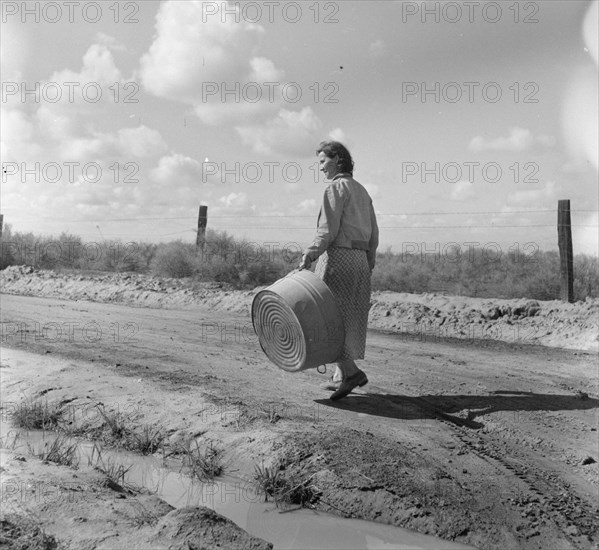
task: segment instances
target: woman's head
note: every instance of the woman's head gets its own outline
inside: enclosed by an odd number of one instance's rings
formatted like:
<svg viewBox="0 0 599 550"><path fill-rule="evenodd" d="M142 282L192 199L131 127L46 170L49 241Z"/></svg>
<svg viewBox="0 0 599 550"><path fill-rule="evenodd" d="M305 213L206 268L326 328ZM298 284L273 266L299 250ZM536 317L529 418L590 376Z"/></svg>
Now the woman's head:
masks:
<svg viewBox="0 0 599 550"><path fill-rule="evenodd" d="M320 143L316 153L323 160L330 159L334 160L334 166L336 170L335 174L330 162L326 163L329 167L328 170L323 170L329 179L332 179L336 173L348 173L353 176L353 171L354 163L350 153L344 145L336 141L324 141Z"/></svg>

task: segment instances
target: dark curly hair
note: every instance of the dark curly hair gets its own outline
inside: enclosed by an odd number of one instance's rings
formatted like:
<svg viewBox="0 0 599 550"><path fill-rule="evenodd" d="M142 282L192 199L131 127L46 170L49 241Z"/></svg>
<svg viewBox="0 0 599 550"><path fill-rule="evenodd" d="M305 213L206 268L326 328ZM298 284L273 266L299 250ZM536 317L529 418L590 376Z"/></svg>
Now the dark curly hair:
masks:
<svg viewBox="0 0 599 550"><path fill-rule="evenodd" d="M316 154L324 153L328 158L333 158L337 155L339 159L337 164L341 172L346 172L353 176L354 162L348 149L342 144L336 141L322 141L317 149Z"/></svg>

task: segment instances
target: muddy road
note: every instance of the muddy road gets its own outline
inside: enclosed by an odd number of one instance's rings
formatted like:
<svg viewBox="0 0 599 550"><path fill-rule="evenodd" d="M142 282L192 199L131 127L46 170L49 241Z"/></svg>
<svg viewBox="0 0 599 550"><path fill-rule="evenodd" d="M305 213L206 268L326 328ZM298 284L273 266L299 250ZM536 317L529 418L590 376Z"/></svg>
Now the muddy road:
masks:
<svg viewBox="0 0 599 550"><path fill-rule="evenodd" d="M16 403L21 395L44 395L48 400L101 400L106 406L135 402L138 419L161 424L175 439L185 433L201 433L222 442L232 467L249 479L256 463L274 464L287 473L310 472L320 491L310 500L314 507L350 517L381 521L481 548L596 548L599 523L597 421L599 400L596 353L484 340L456 340L407 336L369 331L366 358L361 364L371 383L334 404L318 386L332 373L320 374L315 370L291 374L279 369L264 357L247 316L199 308L155 309L81 301L2 295L2 346L69 359L70 368L37 373L34 367L12 374L10 388L3 387L3 399Z"/></svg>

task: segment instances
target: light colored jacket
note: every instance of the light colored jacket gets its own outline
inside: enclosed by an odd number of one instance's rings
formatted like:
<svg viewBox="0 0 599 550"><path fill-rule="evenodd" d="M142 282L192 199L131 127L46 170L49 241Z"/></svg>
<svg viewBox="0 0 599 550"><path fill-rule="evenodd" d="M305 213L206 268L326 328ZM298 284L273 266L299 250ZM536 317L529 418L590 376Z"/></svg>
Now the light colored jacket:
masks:
<svg viewBox="0 0 599 550"><path fill-rule="evenodd" d="M325 189L317 223L317 234L311 245L304 252L313 262L326 250L331 247L359 249L367 251L368 262L371 269L375 267L376 252L379 242L379 232L376 217L371 198L365 188L348 174L338 174Z"/></svg>

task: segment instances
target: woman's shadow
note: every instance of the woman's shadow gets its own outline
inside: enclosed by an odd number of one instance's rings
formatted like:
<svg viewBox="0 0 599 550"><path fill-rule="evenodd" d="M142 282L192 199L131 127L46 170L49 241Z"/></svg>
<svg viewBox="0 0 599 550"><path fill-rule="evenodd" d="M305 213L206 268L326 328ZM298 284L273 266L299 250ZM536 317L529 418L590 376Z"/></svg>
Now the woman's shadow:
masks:
<svg viewBox="0 0 599 550"><path fill-rule="evenodd" d="M369 415L404 420L424 420L443 419L457 425L475 429L482 428L485 424L480 420L491 413L503 412L507 417L517 422L523 420L526 412L536 411L588 410L599 407L599 400L581 392L569 395L557 394L540 394L529 392L498 390L486 395L434 395L412 396L375 392L352 393L347 398L337 401L326 399L314 400L320 405L342 410L347 410Z"/></svg>

